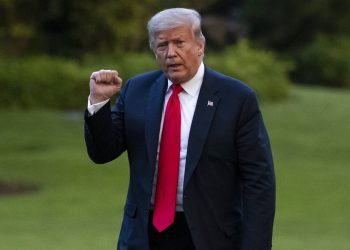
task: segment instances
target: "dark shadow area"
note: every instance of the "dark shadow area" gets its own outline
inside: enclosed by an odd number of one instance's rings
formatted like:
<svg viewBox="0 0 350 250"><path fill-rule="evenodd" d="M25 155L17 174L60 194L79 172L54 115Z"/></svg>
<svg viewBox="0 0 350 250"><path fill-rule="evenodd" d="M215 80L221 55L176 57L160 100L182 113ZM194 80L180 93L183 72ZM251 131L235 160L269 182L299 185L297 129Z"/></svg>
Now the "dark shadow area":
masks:
<svg viewBox="0 0 350 250"><path fill-rule="evenodd" d="M12 196L16 195L27 194L39 191L42 188L37 184L31 183L13 182L15 181L9 182L0 181L0 197L3 196Z"/></svg>

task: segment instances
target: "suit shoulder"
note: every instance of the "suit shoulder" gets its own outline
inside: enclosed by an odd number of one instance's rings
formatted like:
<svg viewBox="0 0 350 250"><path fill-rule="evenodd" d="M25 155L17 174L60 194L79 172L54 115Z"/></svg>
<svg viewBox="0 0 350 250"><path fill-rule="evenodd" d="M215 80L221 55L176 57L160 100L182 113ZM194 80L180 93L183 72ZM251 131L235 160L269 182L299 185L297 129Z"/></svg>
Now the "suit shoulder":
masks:
<svg viewBox="0 0 350 250"><path fill-rule="evenodd" d="M247 95L255 93L255 92L252 88L242 81L233 77L225 75L208 67L206 67L206 74L208 78L212 78L210 80L214 82L218 88L222 89L225 91L231 92L232 91L238 93L242 95Z"/></svg>
<svg viewBox="0 0 350 250"><path fill-rule="evenodd" d="M128 82L150 82L154 81L160 77L163 74L161 70L156 70L148 72L147 72L133 77L128 80Z"/></svg>
<svg viewBox="0 0 350 250"><path fill-rule="evenodd" d="M161 70L156 70L148 72L147 72L130 78L127 80L123 88L125 93L127 92L129 93L134 91L139 92L143 92L147 90L152 84L163 76L163 74Z"/></svg>

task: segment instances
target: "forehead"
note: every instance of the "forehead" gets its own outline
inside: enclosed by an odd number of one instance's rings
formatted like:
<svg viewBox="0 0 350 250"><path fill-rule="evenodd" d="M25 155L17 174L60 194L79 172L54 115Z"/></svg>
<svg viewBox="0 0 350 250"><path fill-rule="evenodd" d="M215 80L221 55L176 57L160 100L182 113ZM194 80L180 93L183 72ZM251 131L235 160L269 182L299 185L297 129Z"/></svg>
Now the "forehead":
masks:
<svg viewBox="0 0 350 250"><path fill-rule="evenodd" d="M160 41L161 40L169 40L182 38L185 39L191 39L194 37L193 34L191 26L187 25L182 25L184 26L181 26L165 30L159 31L157 32L155 36L156 40Z"/></svg>

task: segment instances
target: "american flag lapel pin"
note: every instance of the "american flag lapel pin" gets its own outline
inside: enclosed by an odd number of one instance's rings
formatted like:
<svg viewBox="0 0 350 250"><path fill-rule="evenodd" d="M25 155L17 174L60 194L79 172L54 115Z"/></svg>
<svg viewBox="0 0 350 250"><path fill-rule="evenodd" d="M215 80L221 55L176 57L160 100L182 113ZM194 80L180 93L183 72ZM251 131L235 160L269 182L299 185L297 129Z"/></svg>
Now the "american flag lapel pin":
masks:
<svg viewBox="0 0 350 250"><path fill-rule="evenodd" d="M207 106L209 106L213 107L214 104L213 101L208 100Z"/></svg>

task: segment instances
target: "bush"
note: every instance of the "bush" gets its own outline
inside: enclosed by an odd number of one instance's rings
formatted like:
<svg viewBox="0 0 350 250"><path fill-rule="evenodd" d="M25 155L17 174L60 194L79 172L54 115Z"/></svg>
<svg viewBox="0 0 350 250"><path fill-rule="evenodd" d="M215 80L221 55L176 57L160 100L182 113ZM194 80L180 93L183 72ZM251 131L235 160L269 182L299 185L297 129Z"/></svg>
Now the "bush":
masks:
<svg viewBox="0 0 350 250"><path fill-rule="evenodd" d="M80 67L79 64L71 60L45 57L33 57L29 58L24 58L13 60L6 60L0 61L0 101L3 108L9 107L27 109L35 107L40 107L62 109L76 109L82 107L86 104L86 98L88 94L88 87L87 85L89 73Z"/></svg>
<svg viewBox="0 0 350 250"><path fill-rule="evenodd" d="M241 80L251 86L257 93L260 99L265 100L279 100L287 97L289 86L291 83L288 77L288 72L291 68L291 64L277 59L276 55L271 52L254 49L249 45L247 41L243 40L236 45L228 47L221 54L208 54L205 59L207 65L225 74Z"/></svg>
<svg viewBox="0 0 350 250"><path fill-rule="evenodd" d="M106 55L107 54L97 55L98 54L85 56L83 59L82 66L87 69L91 71L96 71L102 69L113 69L117 70L124 82L131 77L149 71L153 70L158 69L154 56L150 52L138 53L131 53L115 52L110 54Z"/></svg>
<svg viewBox="0 0 350 250"><path fill-rule="evenodd" d="M319 36L316 40L299 53L299 54L296 58L296 68L293 74L296 80L304 83L318 85L323 85L337 87L350 87L350 38L343 36L327 37L323 36Z"/></svg>
<svg viewBox="0 0 350 250"><path fill-rule="evenodd" d="M87 98L89 91L88 83L90 74L94 71L101 69L108 69L113 68L118 70L124 82L131 76L157 68L155 61L151 54L146 53L142 54L129 54L124 57L117 55L86 57L82 63L72 59L55 58L44 56L10 59L4 59L0 60L0 86L1 90L0 95L1 108L17 108L21 109L40 108L63 109L82 109L86 106Z"/></svg>
<svg viewBox="0 0 350 250"><path fill-rule="evenodd" d="M101 69L117 69L124 81L135 75L158 68L153 55L149 53L127 54L122 55L118 54L100 55L85 57L82 62L71 59L55 58L44 56L0 60L0 96L1 108L17 108L24 109L35 108L66 109L85 109L89 90L88 83L91 72ZM252 49L245 43L241 43L237 46L228 48L224 54L207 56L206 62L215 69L243 80L255 88L262 99L273 100L282 98L286 96L289 82L286 76L287 64L277 61L273 54Z"/></svg>

